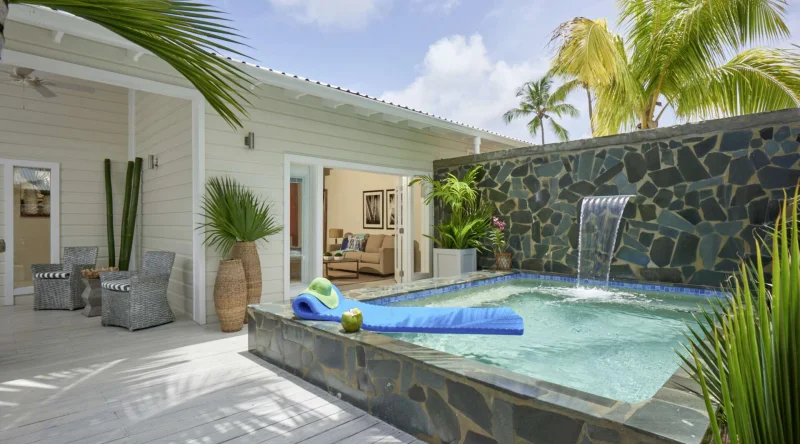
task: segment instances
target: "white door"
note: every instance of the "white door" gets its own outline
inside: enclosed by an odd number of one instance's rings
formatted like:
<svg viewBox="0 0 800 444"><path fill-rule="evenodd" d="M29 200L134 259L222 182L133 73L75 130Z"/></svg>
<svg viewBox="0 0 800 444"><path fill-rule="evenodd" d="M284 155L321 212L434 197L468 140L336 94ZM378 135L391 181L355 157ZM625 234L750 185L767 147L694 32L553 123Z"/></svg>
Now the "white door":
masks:
<svg viewBox="0 0 800 444"><path fill-rule="evenodd" d="M413 228L414 224L413 205L411 199L411 188L408 186L412 178L408 176L399 178L398 186L395 191L395 261L395 279L398 283L405 282L410 282L414 280L414 237Z"/></svg>
<svg viewBox="0 0 800 444"><path fill-rule="evenodd" d="M13 305L15 296L32 294L33 290L30 266L34 264L59 263L60 259L60 169L57 163L22 161L0 159L2 170L3 225L2 238L5 245L5 252L0 254L4 263L2 270L4 274L3 299L5 305Z"/></svg>

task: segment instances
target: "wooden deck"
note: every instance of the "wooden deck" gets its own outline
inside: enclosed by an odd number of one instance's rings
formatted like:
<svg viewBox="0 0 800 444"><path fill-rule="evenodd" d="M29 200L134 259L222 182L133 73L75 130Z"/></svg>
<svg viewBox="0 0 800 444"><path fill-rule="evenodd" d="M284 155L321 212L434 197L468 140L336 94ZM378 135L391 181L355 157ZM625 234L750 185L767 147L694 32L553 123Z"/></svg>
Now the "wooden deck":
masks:
<svg viewBox="0 0 800 444"><path fill-rule="evenodd" d="M204 327L187 320L132 333L121 328L100 326L100 317L86 318L77 311L33 311L31 303L23 303L13 307L0 307L0 442L7 444L40 443L223 443L382 443L420 443L410 436L321 390L247 353L246 329L237 334L221 334L216 325Z"/></svg>

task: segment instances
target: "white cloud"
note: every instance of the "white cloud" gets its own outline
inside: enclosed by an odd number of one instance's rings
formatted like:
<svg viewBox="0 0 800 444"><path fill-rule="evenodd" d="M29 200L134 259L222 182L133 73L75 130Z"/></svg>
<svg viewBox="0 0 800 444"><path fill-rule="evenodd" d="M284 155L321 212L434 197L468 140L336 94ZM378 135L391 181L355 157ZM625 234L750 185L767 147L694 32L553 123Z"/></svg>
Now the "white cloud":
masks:
<svg viewBox="0 0 800 444"><path fill-rule="evenodd" d="M515 92L521 84L544 73L547 65L545 60L530 60L517 63L508 63L502 60L496 61L491 58L481 36L476 34L468 38L458 35L442 38L430 46L420 69L421 73L412 83L402 90L385 92L382 98L391 102L408 106L461 122L527 140L531 139L522 121L506 126L501 119L504 112L518 104Z"/></svg>
<svg viewBox="0 0 800 444"><path fill-rule="evenodd" d="M391 0L339 0L335 1L327 0L268 0L273 7L286 13L302 23L317 25L324 29L337 29L352 30L364 28L372 19L382 16L391 5Z"/></svg>
<svg viewBox="0 0 800 444"><path fill-rule="evenodd" d="M416 6L421 6L422 10L429 13L440 13L446 15L456 8L461 5L461 0L412 0L412 4Z"/></svg>

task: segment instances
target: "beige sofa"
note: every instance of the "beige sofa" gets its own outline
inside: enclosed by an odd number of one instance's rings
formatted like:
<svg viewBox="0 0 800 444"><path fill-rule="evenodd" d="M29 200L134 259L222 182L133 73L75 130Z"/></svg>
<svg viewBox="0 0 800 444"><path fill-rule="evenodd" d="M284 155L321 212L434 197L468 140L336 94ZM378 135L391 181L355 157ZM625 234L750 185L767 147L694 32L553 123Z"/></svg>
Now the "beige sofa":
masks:
<svg viewBox="0 0 800 444"><path fill-rule="evenodd" d="M395 235L371 234L368 238L364 252L349 251L344 253L345 258L360 259L359 272L384 276L394 274L395 270ZM334 263L329 264L329 270L338 270L355 271L356 263ZM415 271L419 271L420 255L419 245L415 240ZM341 244L335 244L328 247L328 251L333 252L341 249Z"/></svg>

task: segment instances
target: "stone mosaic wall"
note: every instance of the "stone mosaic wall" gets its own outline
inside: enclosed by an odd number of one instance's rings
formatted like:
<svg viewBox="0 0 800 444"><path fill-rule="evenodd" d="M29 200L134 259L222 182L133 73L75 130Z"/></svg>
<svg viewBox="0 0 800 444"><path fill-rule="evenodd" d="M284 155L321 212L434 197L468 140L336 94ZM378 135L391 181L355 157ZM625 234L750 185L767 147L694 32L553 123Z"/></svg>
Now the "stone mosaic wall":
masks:
<svg viewBox="0 0 800 444"><path fill-rule="evenodd" d="M424 348L372 332L346 335L336 323L301 321L293 320L290 304L270 303L248 308L250 352L310 382L427 443L500 444L546 443L551 444L632 444L701 443L708 425L701 398L683 391L683 387L694 385L687 375L676 375L650 400L634 405L599 397L523 376L471 360Z"/></svg>
<svg viewBox="0 0 800 444"><path fill-rule="evenodd" d="M755 241L764 224L774 221L784 197L784 188L792 192L800 177L800 110L795 109L595 139L471 156L435 162L436 174L440 177L449 172L462 173L475 164L483 165L488 173L480 184L502 219L509 224L509 244L514 254L513 267L520 269L576 275L580 203L585 196L635 195L625 210L612 265L612 278L717 286L737 268L739 261L755 252ZM493 255L481 256L481 267L494 266Z"/></svg>

